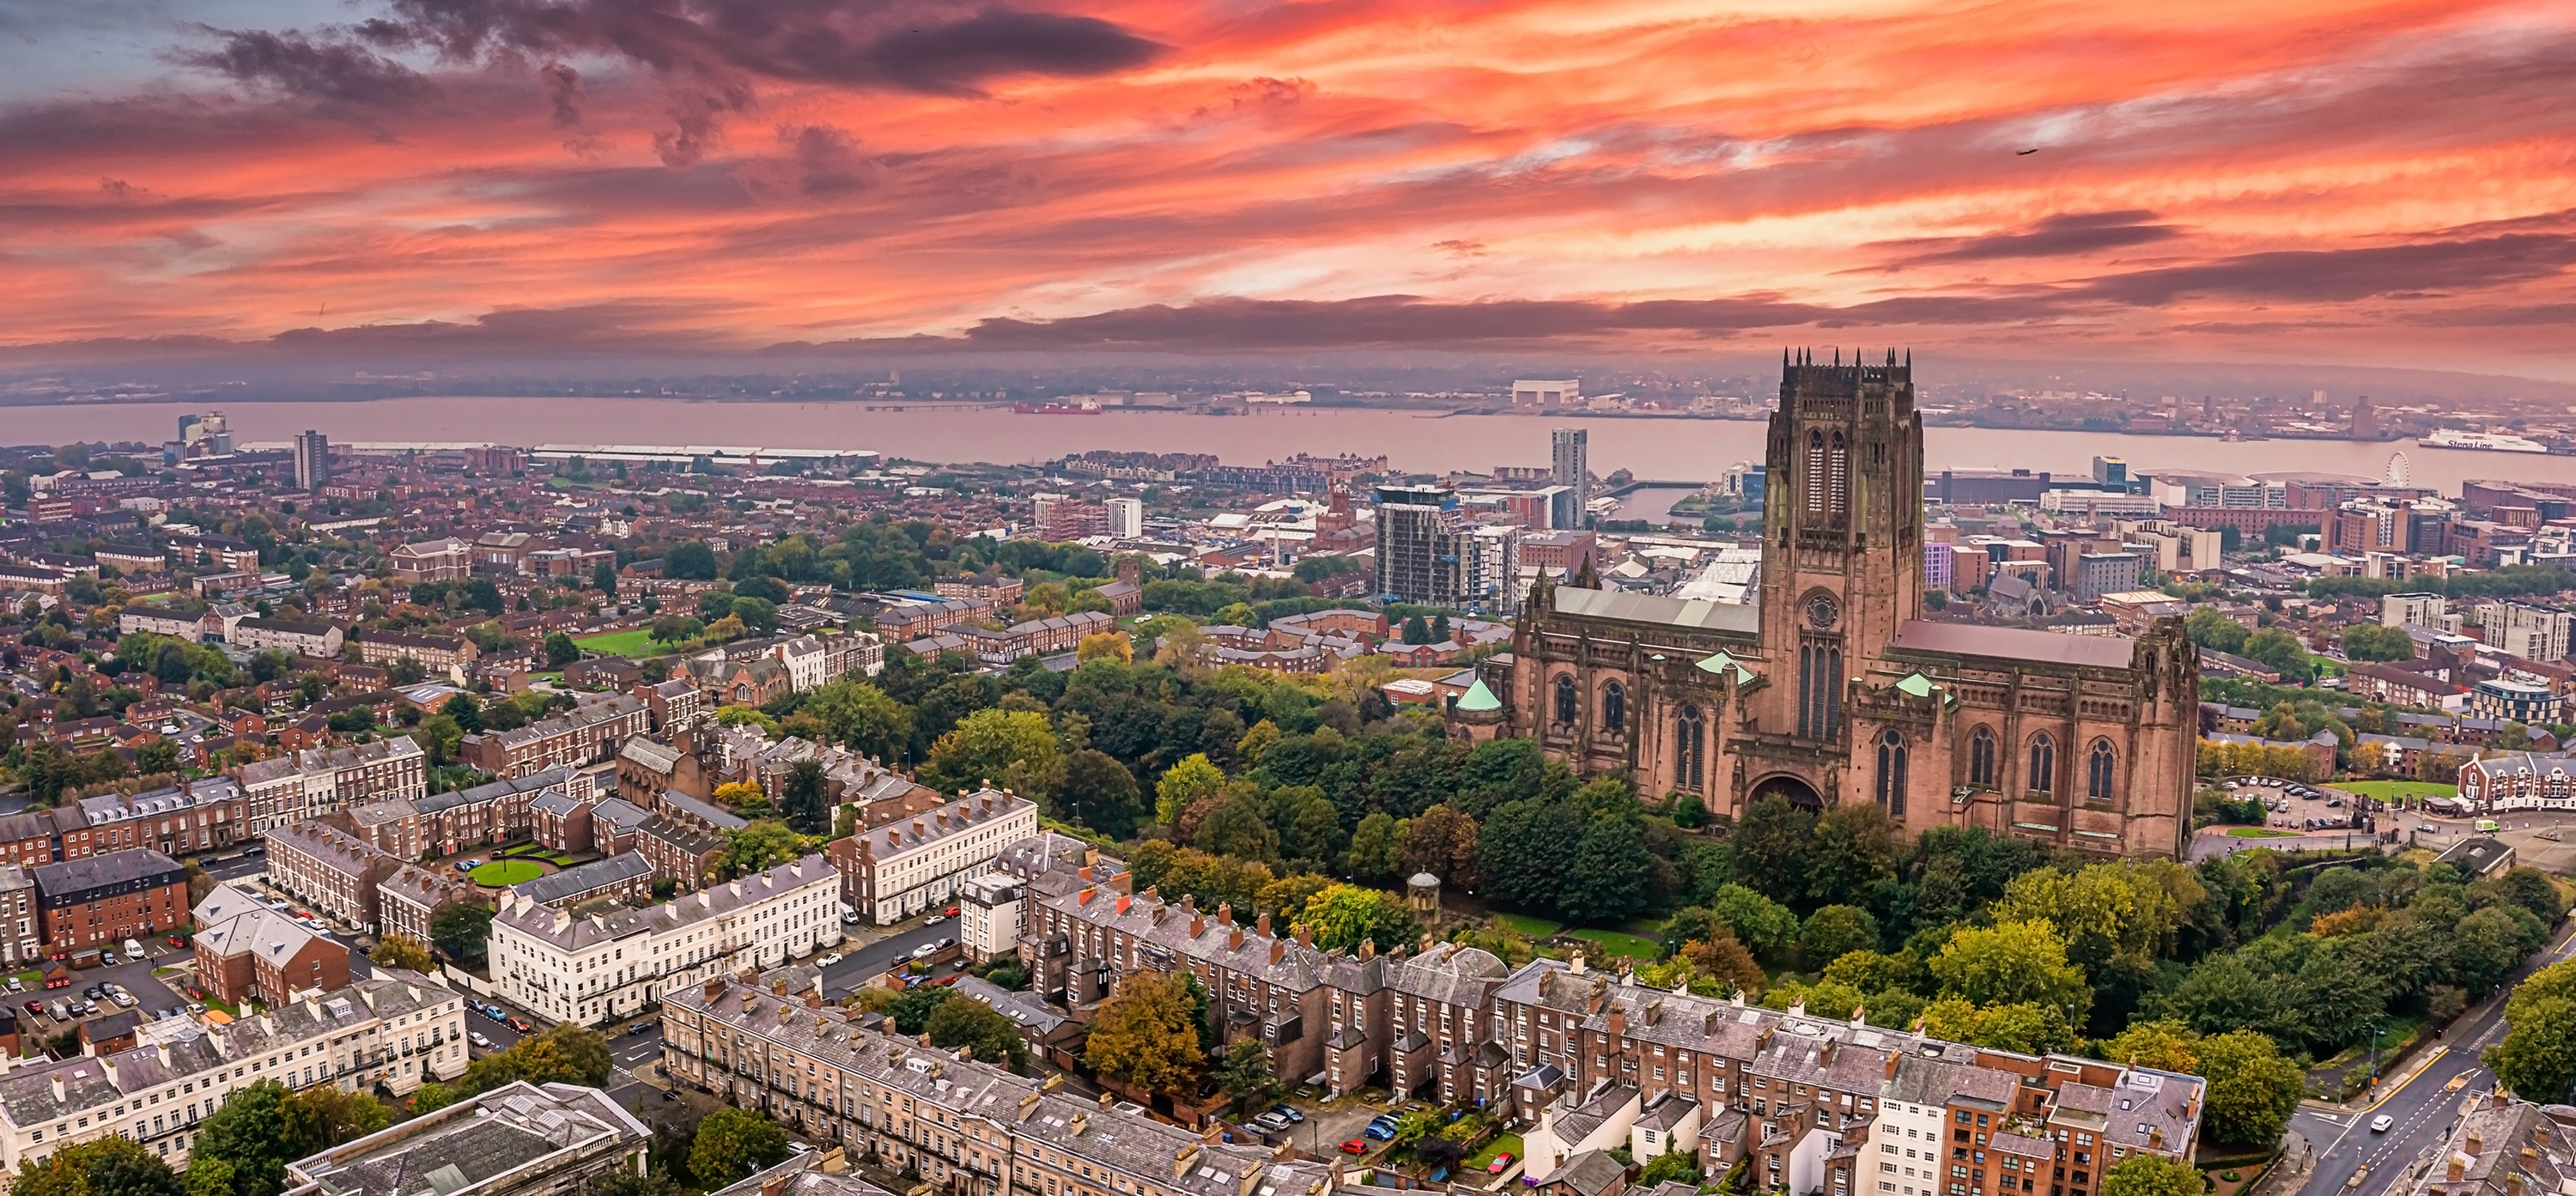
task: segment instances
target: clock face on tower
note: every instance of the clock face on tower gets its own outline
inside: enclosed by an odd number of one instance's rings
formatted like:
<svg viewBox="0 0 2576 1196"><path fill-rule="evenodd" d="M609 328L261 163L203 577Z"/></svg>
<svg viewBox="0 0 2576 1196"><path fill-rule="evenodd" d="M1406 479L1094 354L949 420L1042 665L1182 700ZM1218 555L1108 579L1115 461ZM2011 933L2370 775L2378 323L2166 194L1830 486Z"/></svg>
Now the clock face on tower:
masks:
<svg viewBox="0 0 2576 1196"><path fill-rule="evenodd" d="M1813 596L1806 602L1805 617L1812 627L1820 631L1831 629L1839 619L1839 604L1832 595L1819 593Z"/></svg>

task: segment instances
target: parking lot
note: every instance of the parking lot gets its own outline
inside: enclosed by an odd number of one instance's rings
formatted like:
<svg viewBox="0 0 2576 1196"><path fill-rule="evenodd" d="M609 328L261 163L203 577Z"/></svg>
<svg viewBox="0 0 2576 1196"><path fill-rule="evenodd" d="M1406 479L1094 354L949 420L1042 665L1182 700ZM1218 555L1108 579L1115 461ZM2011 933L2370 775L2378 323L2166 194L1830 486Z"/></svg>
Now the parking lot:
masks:
<svg viewBox="0 0 2576 1196"><path fill-rule="evenodd" d="M103 996L93 1000L97 1007L87 1014L58 1018L51 1013L52 1002L85 1000L84 994L102 983L113 983L127 991L135 1002L131 1008L148 1020L172 1010L185 1010L190 1000L153 974L155 969L191 959L190 953L156 937L148 946L158 951L147 960L73 971L70 986L46 990L29 983L24 991L7 993L7 999L19 1017L25 1035L41 1040L58 1035L84 1021L125 1011L129 1008ZM28 1002L39 1002L39 1009L30 1011Z"/></svg>

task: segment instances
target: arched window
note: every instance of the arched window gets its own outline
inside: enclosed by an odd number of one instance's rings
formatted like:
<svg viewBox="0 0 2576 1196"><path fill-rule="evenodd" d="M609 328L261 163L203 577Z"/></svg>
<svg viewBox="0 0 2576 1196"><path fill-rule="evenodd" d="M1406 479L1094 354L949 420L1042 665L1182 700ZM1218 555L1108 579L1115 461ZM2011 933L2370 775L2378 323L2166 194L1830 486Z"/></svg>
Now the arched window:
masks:
<svg viewBox="0 0 2576 1196"><path fill-rule="evenodd" d="M1969 784L1990 788L1995 785L1997 769L1996 739L1988 727L1980 724L1972 733L1969 755Z"/></svg>
<svg viewBox="0 0 2576 1196"><path fill-rule="evenodd" d="M1625 700L1624 689L1618 682L1611 682L1604 687L1601 705L1601 730L1612 735L1624 732L1625 712Z"/></svg>
<svg viewBox="0 0 2576 1196"><path fill-rule="evenodd" d="M1554 716L1557 723L1570 725L1577 720L1579 713L1579 702L1576 684L1571 676L1562 674L1555 680L1554 705Z"/></svg>
<svg viewBox="0 0 2576 1196"><path fill-rule="evenodd" d="M1829 473L1831 513L1838 516L1847 515L1849 507L1849 482L1848 452L1844 437L1840 432L1835 432L1831 442Z"/></svg>
<svg viewBox="0 0 2576 1196"><path fill-rule="evenodd" d="M1690 790L1702 789L1704 783L1705 729L1701 713L1695 705L1683 705L1677 717L1676 726L1675 778L1677 787Z"/></svg>
<svg viewBox="0 0 2576 1196"><path fill-rule="evenodd" d="M1879 745L1877 767L1877 803L1892 818L1900 820L1904 817L1908 762L1908 750L1901 734L1892 728L1882 734Z"/></svg>
<svg viewBox="0 0 2576 1196"><path fill-rule="evenodd" d="M1820 430L1811 430L1808 440L1806 463L1806 475L1803 481L1804 504L1807 514L1820 515L1826 510L1828 473L1827 454L1824 435Z"/></svg>
<svg viewBox="0 0 2576 1196"><path fill-rule="evenodd" d="M2096 738L2088 755L2086 797L2091 800L2110 801L2114 794L2115 750L2106 738Z"/></svg>
<svg viewBox="0 0 2576 1196"><path fill-rule="evenodd" d="M2044 795L2052 793L2055 758L2054 744L2050 736L2042 731L2030 740L2029 766L2025 787L2029 793Z"/></svg>

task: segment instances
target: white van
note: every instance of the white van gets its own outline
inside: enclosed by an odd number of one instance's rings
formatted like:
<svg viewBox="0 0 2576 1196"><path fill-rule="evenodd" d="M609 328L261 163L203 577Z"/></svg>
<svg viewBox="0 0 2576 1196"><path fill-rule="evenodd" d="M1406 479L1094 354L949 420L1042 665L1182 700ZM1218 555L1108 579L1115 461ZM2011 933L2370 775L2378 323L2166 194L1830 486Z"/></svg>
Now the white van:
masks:
<svg viewBox="0 0 2576 1196"><path fill-rule="evenodd" d="M144 948L136 939L128 938L122 944L123 950L130 959L136 961L141 961L145 956Z"/></svg>

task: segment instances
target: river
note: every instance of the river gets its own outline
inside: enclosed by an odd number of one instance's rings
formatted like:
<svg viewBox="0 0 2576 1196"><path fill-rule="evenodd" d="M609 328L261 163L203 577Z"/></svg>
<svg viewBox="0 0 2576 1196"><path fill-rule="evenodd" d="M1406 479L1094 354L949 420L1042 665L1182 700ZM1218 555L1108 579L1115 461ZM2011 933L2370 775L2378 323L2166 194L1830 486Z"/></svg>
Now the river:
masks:
<svg viewBox="0 0 2576 1196"><path fill-rule="evenodd" d="M282 441L309 427L340 441L699 444L862 449L929 462L1033 463L1093 448L1210 453L1229 463L1256 463L1297 454L1384 453L1398 469L1426 473L1548 463L1552 427L1587 427L1591 469L1601 476L1623 468L1644 479L1701 482L1718 479L1732 463L1762 457L1765 425L1756 421L1516 416L1449 416L1393 410L1290 409L1224 417L1165 411L1114 411L1095 416L1020 415L1005 409L957 410L926 403L870 412L862 402L702 401L659 398L416 397L355 402L236 402L220 404L238 441ZM2289 440L2225 442L2209 438L1933 427L1926 433L1929 469L2007 467L2088 476L2095 455L2123 457L2135 472L2170 470L2237 474L2292 470L2380 477L2393 451L2406 453L2414 482L2456 495L2462 478L2576 482L2576 457L2426 448L2411 443ZM175 403L0 407L0 444L133 439L156 444L175 437L177 416L209 408Z"/></svg>

